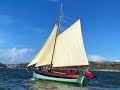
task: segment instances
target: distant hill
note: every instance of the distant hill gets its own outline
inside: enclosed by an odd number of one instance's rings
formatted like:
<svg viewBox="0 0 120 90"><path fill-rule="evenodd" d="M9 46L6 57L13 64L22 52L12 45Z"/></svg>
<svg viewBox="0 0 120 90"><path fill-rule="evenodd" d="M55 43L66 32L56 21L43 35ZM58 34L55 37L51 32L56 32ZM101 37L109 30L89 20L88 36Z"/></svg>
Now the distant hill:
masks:
<svg viewBox="0 0 120 90"><path fill-rule="evenodd" d="M90 62L90 68L88 69L92 70L96 70L107 71L120 71L120 62Z"/></svg>
<svg viewBox="0 0 120 90"><path fill-rule="evenodd" d="M28 63L21 63L19 64L4 64L8 67L6 68L14 68L19 69L23 69L27 67ZM33 67L28 67L31 68Z"/></svg>
<svg viewBox="0 0 120 90"><path fill-rule="evenodd" d="M90 62L90 66L89 70L100 71L120 71L120 62ZM26 67L28 64L29 63L17 64L1 64L0 62L0 68L15 68L19 69L26 68ZM33 67L28 67L31 68Z"/></svg>
<svg viewBox="0 0 120 90"><path fill-rule="evenodd" d="M6 68L8 67L4 64L0 63L0 68Z"/></svg>

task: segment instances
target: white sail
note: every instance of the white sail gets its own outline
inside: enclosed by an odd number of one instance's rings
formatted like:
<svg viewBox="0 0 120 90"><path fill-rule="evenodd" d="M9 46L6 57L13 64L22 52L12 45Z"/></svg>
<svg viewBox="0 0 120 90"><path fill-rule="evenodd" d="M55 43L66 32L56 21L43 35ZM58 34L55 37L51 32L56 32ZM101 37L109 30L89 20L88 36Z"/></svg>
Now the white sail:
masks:
<svg viewBox="0 0 120 90"><path fill-rule="evenodd" d="M51 64L51 59L52 59L53 49L54 48L55 38L56 38L57 28L59 27L56 24L48 39L47 39L46 43L44 45L41 50L39 51L39 53L36 55L36 57L31 61L31 63L26 67L36 64L36 66L34 67L43 66L43 65L48 65L48 64ZM37 63L37 64L36 63Z"/></svg>
<svg viewBox="0 0 120 90"><path fill-rule="evenodd" d="M80 20L77 21L67 29L59 35L58 36L56 42L55 51L53 59L53 67L61 67L72 66L76 66L89 65L85 50L83 42L81 28L80 24Z"/></svg>

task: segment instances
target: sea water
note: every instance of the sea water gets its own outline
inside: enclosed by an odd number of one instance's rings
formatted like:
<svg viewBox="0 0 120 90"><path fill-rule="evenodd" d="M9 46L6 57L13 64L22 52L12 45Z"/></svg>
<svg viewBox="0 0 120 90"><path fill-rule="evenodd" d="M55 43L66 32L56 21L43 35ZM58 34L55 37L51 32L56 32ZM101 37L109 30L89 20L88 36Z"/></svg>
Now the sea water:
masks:
<svg viewBox="0 0 120 90"><path fill-rule="evenodd" d="M36 79L32 78L32 70L26 71L26 69L0 69L0 90L120 90L120 72L107 72L97 71L91 72L97 77L93 79L91 79L87 77L85 79L83 86L77 85L79 84L62 83L56 82L35 80Z"/></svg>

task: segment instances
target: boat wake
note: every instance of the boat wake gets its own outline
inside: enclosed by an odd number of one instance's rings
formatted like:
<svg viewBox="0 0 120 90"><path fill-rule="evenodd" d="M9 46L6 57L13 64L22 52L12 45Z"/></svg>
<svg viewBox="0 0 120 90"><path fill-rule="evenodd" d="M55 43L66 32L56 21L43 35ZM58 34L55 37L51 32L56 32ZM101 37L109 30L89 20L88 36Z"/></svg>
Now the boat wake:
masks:
<svg viewBox="0 0 120 90"><path fill-rule="evenodd" d="M30 81L35 81L35 78L30 78Z"/></svg>

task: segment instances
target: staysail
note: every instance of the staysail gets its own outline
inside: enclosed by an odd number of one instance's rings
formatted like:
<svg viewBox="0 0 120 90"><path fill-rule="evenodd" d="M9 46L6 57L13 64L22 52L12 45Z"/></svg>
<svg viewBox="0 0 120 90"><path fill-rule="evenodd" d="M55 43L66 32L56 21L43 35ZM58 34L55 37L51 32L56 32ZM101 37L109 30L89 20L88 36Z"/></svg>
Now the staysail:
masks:
<svg viewBox="0 0 120 90"><path fill-rule="evenodd" d="M57 37L56 43L54 56L53 59L53 67L61 67L74 66L78 66L89 65L85 50L83 42L81 28L80 23L80 19L78 20L67 29L59 35Z"/></svg>
<svg viewBox="0 0 120 90"><path fill-rule="evenodd" d="M27 67L31 66L32 65L36 64L36 68L38 66L49 65L51 62L53 51L55 40L58 27L59 26L55 25L54 28L46 42L42 48L38 53L36 56Z"/></svg>

